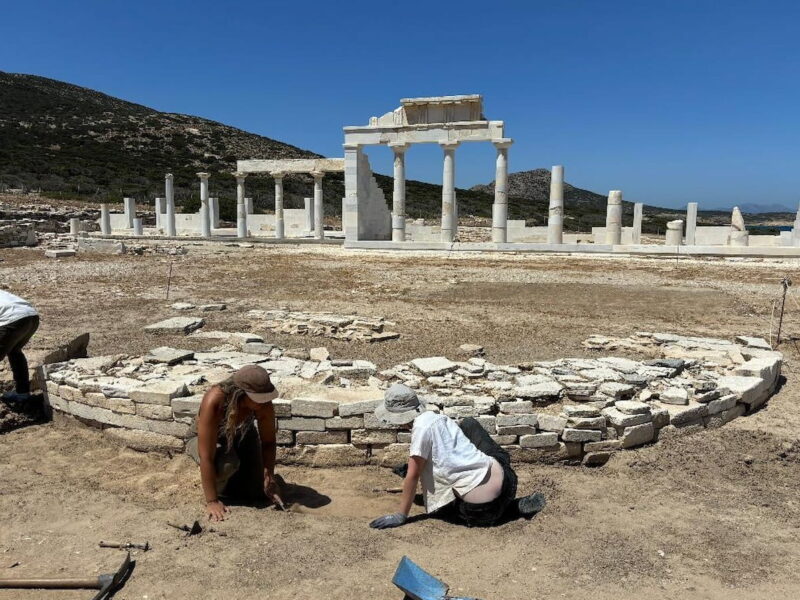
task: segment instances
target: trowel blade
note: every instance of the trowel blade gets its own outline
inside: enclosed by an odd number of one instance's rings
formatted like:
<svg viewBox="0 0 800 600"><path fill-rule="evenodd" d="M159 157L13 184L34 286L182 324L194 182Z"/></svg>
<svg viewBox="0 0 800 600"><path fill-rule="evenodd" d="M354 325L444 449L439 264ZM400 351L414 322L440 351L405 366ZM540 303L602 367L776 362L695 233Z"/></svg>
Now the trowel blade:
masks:
<svg viewBox="0 0 800 600"><path fill-rule="evenodd" d="M448 586L438 579L425 571L406 556L404 556L399 563L394 576L392 582L409 597L415 600L445 600L448 589Z"/></svg>

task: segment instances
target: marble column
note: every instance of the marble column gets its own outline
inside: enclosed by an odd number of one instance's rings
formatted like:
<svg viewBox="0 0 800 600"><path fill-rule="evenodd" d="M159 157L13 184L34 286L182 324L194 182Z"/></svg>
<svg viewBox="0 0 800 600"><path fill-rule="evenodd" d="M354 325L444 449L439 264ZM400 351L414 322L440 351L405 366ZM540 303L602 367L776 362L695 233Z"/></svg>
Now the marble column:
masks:
<svg viewBox="0 0 800 600"><path fill-rule="evenodd" d="M80 232L80 218L70 218L69 223L70 231L70 235L78 236Z"/></svg>
<svg viewBox="0 0 800 600"><path fill-rule="evenodd" d="M126 224L126 229L133 229L134 224L133 221L135 217L136 213L135 198L125 197L124 200L124 210L126 218L127 223Z"/></svg>
<svg viewBox="0 0 800 600"><path fill-rule="evenodd" d="M247 215L250 215L254 214L253 205L253 198L247 197L244 199L245 203L245 208Z"/></svg>
<svg viewBox="0 0 800 600"><path fill-rule="evenodd" d="M314 224L314 237L317 239L324 239L324 213L323 190L322 184L324 175L324 172L315 171L311 173L314 179L314 202L313 206Z"/></svg>
<svg viewBox="0 0 800 600"><path fill-rule="evenodd" d="M492 208L492 242L497 243L507 243L508 197L507 191L508 185L508 148L512 145L513 140L509 138L492 141L497 151L496 156L496 166L494 196L494 200Z"/></svg>
<svg viewBox="0 0 800 600"><path fill-rule="evenodd" d="M665 245L670 246L678 246L682 245L683 239L683 220L675 220L667 222L666 227L667 227L666 232Z"/></svg>
<svg viewBox="0 0 800 600"><path fill-rule="evenodd" d="M632 244L636 245L641 244L641 239L643 216L643 203L635 203L634 206L633 229L632 236Z"/></svg>
<svg viewBox="0 0 800 600"><path fill-rule="evenodd" d="M687 206L686 229L685 238L686 245L692 246L696 244L696 228L698 208L698 203L694 202L689 202Z"/></svg>
<svg viewBox="0 0 800 600"><path fill-rule="evenodd" d="M246 174L242 173L236 173L237 193L237 238L247 238L247 213L244 193L245 195L245 182Z"/></svg>
<svg viewBox="0 0 800 600"><path fill-rule="evenodd" d="M133 236L143 236L143 225L142 218L135 218L133 222Z"/></svg>
<svg viewBox="0 0 800 600"><path fill-rule="evenodd" d="M162 214L164 210L164 203L165 199L160 197L155 197L155 223L156 229L160 229L163 225L162 220Z"/></svg>
<svg viewBox="0 0 800 600"><path fill-rule="evenodd" d="M800 245L800 208L799 206L793 226L792 233L792 245L796 246Z"/></svg>
<svg viewBox="0 0 800 600"><path fill-rule="evenodd" d="M100 226L101 234L106 235L111 235L112 229L111 231L110 213L109 209L108 204L102 203L100 209L101 207Z"/></svg>
<svg viewBox="0 0 800 600"><path fill-rule="evenodd" d="M742 214L738 207L734 207L732 212L731 223L731 229L728 240L730 245L733 246L744 247L749 246L749 233L746 228Z"/></svg>
<svg viewBox="0 0 800 600"><path fill-rule="evenodd" d="M281 172L272 173L275 183L275 239L284 239L284 220L283 197L284 192L283 187L283 180L285 173Z"/></svg>
<svg viewBox="0 0 800 600"><path fill-rule="evenodd" d="M454 209L455 197L455 160L454 153L460 142L439 142L444 152L443 169L442 198L441 241L449 243L454 241L455 235L455 213Z"/></svg>
<svg viewBox="0 0 800 600"><path fill-rule="evenodd" d="M564 167L560 165L552 166L551 177L548 220L548 244L563 244L563 227L564 205L563 195L564 173Z"/></svg>
<svg viewBox="0 0 800 600"><path fill-rule="evenodd" d="M210 197L209 200L209 206L211 226L212 229L216 229L219 228L219 199L216 197Z"/></svg>
<svg viewBox="0 0 800 600"><path fill-rule="evenodd" d="M618 190L614 190L609 192L607 208L606 231L606 244L613 245L617 245L621 244L622 232L622 192Z"/></svg>
<svg viewBox="0 0 800 600"><path fill-rule="evenodd" d="M390 143L389 146L393 153L393 190L391 223L392 227L392 241L397 242L405 242L406 194L405 153L409 147L409 144L403 143Z"/></svg>
<svg viewBox="0 0 800 600"><path fill-rule="evenodd" d="M165 177L166 225L166 235L172 237L176 236L175 207L174 198L173 175L168 173Z"/></svg>
<svg viewBox="0 0 800 600"><path fill-rule="evenodd" d="M199 215L200 223L200 234L202 237L209 238L211 237L211 230L208 181L209 177L209 173L196 173L200 179L200 199L201 203Z"/></svg>
<svg viewBox="0 0 800 600"><path fill-rule="evenodd" d="M309 235L313 235L314 229L314 202L313 197L304 197L305 232Z"/></svg>

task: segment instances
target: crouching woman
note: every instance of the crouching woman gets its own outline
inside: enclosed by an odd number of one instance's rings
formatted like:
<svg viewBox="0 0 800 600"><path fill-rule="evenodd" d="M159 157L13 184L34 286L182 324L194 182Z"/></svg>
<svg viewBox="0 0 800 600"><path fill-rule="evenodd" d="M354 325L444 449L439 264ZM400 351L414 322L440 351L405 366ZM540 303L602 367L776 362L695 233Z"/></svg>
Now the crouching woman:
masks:
<svg viewBox="0 0 800 600"><path fill-rule="evenodd" d="M187 442L187 452L199 465L207 516L214 521L222 521L230 510L223 502L251 503L266 500L283 505L274 472L276 455L276 429L275 412L272 402L278 395L266 370L256 365L248 365L235 372L230 378L210 388L202 399L197 419L197 436Z"/></svg>

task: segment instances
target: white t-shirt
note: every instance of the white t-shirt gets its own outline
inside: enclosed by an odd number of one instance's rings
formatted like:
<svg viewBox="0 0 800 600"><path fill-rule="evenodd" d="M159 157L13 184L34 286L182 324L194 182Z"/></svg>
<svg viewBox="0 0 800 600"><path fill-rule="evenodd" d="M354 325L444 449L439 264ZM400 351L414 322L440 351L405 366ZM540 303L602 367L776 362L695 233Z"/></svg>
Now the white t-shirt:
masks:
<svg viewBox="0 0 800 600"><path fill-rule="evenodd" d="M426 459L426 465L421 475L426 511L432 512L455 500L455 493L462 496L478 486L484 479L491 466L492 459L480 451L476 447L464 434L456 422L446 416L432 412L425 412L416 418L413 425L410 449L410 455Z"/></svg>
<svg viewBox="0 0 800 600"><path fill-rule="evenodd" d="M6 291L0 290L0 326L5 326L15 322L23 318L31 316L37 316L38 313L30 303Z"/></svg>

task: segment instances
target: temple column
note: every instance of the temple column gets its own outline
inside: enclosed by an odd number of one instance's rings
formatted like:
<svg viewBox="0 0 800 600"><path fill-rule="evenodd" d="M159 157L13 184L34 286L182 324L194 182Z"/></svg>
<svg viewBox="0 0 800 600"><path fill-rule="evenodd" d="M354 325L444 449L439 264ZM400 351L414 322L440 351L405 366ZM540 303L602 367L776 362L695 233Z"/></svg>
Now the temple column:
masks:
<svg viewBox="0 0 800 600"><path fill-rule="evenodd" d="M124 199L124 210L126 218L127 223L126 224L126 229L133 229L134 224L133 222L136 213L135 200L134 198L126 197Z"/></svg>
<svg viewBox="0 0 800 600"><path fill-rule="evenodd" d="M392 221L392 241L397 242L405 241L405 223L406 211L405 207L406 195L405 158L405 154L410 144L402 143L390 143L389 146L392 150L394 155L393 164L393 201L391 221Z"/></svg>
<svg viewBox="0 0 800 600"><path fill-rule="evenodd" d="M560 165L552 166L550 190L548 220L548 244L563 244L563 227L564 205L563 193L564 175L564 167Z"/></svg>
<svg viewBox="0 0 800 600"><path fill-rule="evenodd" d="M133 236L143 236L143 225L142 218L135 218L133 222Z"/></svg>
<svg viewBox="0 0 800 600"><path fill-rule="evenodd" d="M683 242L683 220L674 220L667 222L666 227L665 245L670 246L680 246Z"/></svg>
<svg viewBox="0 0 800 600"><path fill-rule="evenodd" d="M698 203L692 202L687 204L686 231L685 235L686 239L686 245L692 246L696 244L696 228L698 208Z"/></svg>
<svg viewBox="0 0 800 600"><path fill-rule="evenodd" d="M509 137L492 142L497 149L494 200L492 208L492 242L497 243L507 243L508 198L507 192L508 184L508 149L513 142Z"/></svg>
<svg viewBox="0 0 800 600"><path fill-rule="evenodd" d="M250 215L254 214L253 207L253 198L249 197L247 197L243 200L245 201L245 205L246 215Z"/></svg>
<svg viewBox="0 0 800 600"><path fill-rule="evenodd" d="M324 214L323 191L322 184L324 172L315 171L311 173L314 179L314 200L313 205L314 227L314 237L317 239L324 239L324 228L323 224Z"/></svg>
<svg viewBox="0 0 800 600"><path fill-rule="evenodd" d="M635 203L634 206L633 229L632 236L632 244L636 245L641 244L641 239L643 216L643 203Z"/></svg>
<svg viewBox="0 0 800 600"><path fill-rule="evenodd" d="M236 173L237 193L237 238L243 238L247 237L247 215L245 199L244 195L245 191L245 180L246 174L242 173Z"/></svg>
<svg viewBox="0 0 800 600"><path fill-rule="evenodd" d="M215 197L211 197L209 200L209 206L211 226L212 229L216 229L219 228L219 198Z"/></svg>
<svg viewBox="0 0 800 600"><path fill-rule="evenodd" d="M275 183L275 239L284 239L284 220L283 197L283 180L285 173L281 172L272 173Z"/></svg>
<svg viewBox="0 0 800 600"><path fill-rule="evenodd" d="M80 218L69 218L70 235L74 236L78 236L80 232Z"/></svg>
<svg viewBox="0 0 800 600"><path fill-rule="evenodd" d="M173 175L168 173L165 177L166 225L166 235L172 237L176 236L175 207L174 198Z"/></svg>
<svg viewBox="0 0 800 600"><path fill-rule="evenodd" d="M156 229L160 229L162 226L162 213L164 209L164 198L156 197L155 200L155 213Z"/></svg>
<svg viewBox="0 0 800 600"><path fill-rule="evenodd" d="M454 241L455 233L454 217L455 217L454 205L455 201L455 164L454 153L460 142L439 142L444 152L443 169L442 198L441 241L449 243Z"/></svg>
<svg viewBox="0 0 800 600"><path fill-rule="evenodd" d="M621 244L622 232L622 192L618 190L614 190L609 192L607 208L606 231L606 244L613 245L617 245Z"/></svg>
<svg viewBox="0 0 800 600"><path fill-rule="evenodd" d="M313 235L314 229L314 202L313 197L304 197L304 214L306 223L305 224L305 230L308 235Z"/></svg>
<svg viewBox="0 0 800 600"><path fill-rule="evenodd" d="M209 173L197 173L198 177L200 177L200 199L201 203L199 216L200 218L200 234L202 237L211 238L210 214L208 181L209 177Z"/></svg>
<svg viewBox="0 0 800 600"><path fill-rule="evenodd" d="M110 213L109 209L108 204L102 203L100 209L101 207L100 226L101 234L106 235L111 235L112 229L111 231Z"/></svg>

